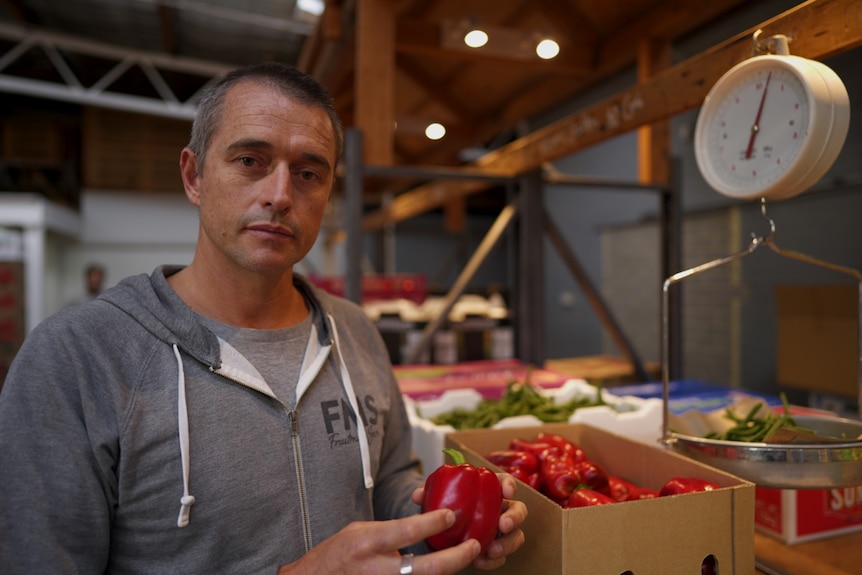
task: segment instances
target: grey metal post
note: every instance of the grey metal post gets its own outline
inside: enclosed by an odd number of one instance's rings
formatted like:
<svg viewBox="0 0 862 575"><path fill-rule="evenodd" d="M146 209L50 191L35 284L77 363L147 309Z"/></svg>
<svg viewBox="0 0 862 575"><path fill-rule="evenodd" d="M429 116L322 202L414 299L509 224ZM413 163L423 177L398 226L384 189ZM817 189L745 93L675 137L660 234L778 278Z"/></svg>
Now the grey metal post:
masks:
<svg viewBox="0 0 862 575"><path fill-rule="evenodd" d="M543 366L545 358L544 341L545 322L544 273L544 257L543 253L544 237L542 226L543 204L543 176L541 170L536 170L519 177L520 195L518 285L517 312L515 324L517 341L517 356L520 360L538 366Z"/></svg>
<svg viewBox="0 0 862 575"><path fill-rule="evenodd" d="M362 131L356 128L350 128L345 131L344 157L345 169L344 181L345 199L344 223L346 234L346 261L344 297L360 305L362 297L362 275L361 270L362 248L362 227L361 229L363 188Z"/></svg>

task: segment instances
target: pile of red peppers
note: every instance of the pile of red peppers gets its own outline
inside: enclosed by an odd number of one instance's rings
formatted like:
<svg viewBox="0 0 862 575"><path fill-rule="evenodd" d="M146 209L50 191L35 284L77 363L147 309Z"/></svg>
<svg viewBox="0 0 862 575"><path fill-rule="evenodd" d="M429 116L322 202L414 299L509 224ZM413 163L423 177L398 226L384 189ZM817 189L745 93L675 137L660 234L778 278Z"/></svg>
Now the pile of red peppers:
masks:
<svg viewBox="0 0 862 575"><path fill-rule="evenodd" d="M658 491L637 485L620 477L609 474L603 467L589 459L583 449L567 438L559 434L539 432L532 441L519 438L512 439L507 449L494 451L485 455L487 460L566 508L591 506L717 489L718 485L696 478L677 477L670 480Z"/></svg>

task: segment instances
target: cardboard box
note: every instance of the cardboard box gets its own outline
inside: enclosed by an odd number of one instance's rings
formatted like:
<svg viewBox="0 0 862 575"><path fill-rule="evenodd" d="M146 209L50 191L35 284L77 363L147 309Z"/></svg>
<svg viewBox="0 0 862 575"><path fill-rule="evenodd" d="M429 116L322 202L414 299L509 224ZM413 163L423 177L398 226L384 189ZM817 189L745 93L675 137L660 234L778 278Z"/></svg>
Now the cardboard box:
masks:
<svg viewBox="0 0 862 575"><path fill-rule="evenodd" d="M782 285L774 287L777 313L777 380L780 384L807 390L855 398L860 395L859 370L859 287L857 283L840 283L842 284Z"/></svg>
<svg viewBox="0 0 862 575"><path fill-rule="evenodd" d="M862 530L862 485L856 487L824 490L785 490L757 487L755 501L755 528L759 531L776 538L787 544L792 544L834 536Z"/></svg>
<svg viewBox="0 0 862 575"><path fill-rule="evenodd" d="M524 484L520 484L515 497L527 504L529 515L523 527L526 537L525 545L509 558L497 574L576 575L616 575L627 573L642 575L689 575L700 573L703 562L711 555L716 559L719 573L747 575L754 572L754 484L657 446L652 446L585 424L562 424L537 427L463 431L449 434L446 444L462 451L470 464L491 466L481 455L505 447L513 437L533 438L539 431L560 433L579 444L591 458L611 473L657 490L669 479L680 476L697 476L722 486L718 490L593 507L566 509Z"/></svg>

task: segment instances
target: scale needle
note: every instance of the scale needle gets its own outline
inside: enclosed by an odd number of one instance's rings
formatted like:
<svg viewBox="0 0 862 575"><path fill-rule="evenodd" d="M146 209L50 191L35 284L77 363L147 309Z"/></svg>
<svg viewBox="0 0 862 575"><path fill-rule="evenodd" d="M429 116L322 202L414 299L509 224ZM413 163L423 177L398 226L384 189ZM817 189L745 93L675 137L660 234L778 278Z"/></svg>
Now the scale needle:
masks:
<svg viewBox="0 0 862 575"><path fill-rule="evenodd" d="M747 160L751 158L753 151L755 139L757 134L760 130L759 126L763 109L768 87L771 77L772 72L770 71L765 82L758 109L755 120L752 126L748 144L745 155L745 159Z"/></svg>

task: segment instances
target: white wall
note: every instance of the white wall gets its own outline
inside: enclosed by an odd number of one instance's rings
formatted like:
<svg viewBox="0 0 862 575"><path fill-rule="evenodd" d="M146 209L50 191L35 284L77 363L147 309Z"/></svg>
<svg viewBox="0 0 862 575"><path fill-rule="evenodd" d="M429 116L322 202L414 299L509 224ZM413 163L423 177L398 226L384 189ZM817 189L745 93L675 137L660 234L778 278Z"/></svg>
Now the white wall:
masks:
<svg viewBox="0 0 862 575"><path fill-rule="evenodd" d="M54 313L84 291L84 270L89 263L101 263L107 270L106 287L115 284L125 277L141 273L149 273L161 264L188 264L192 259L198 231L198 210L189 203L183 194L97 191L84 190L81 199L81 236L78 241L58 236L51 236L46 255L46 270L47 314ZM312 269L318 273L332 273L343 268L343 246L338 246L325 257L323 243L318 241L307 258L313 266L299 265L296 270L302 272Z"/></svg>

